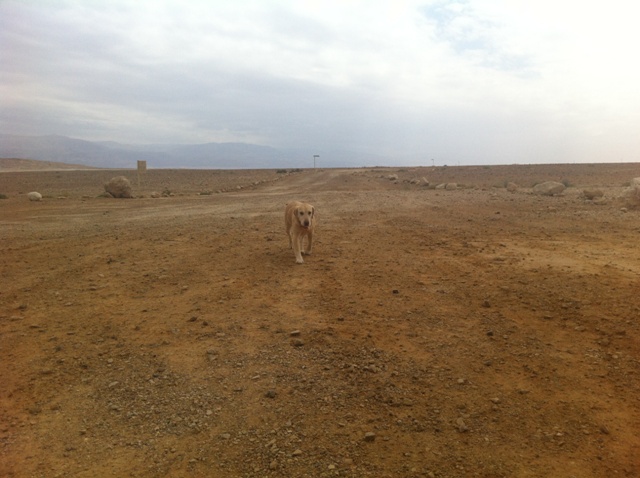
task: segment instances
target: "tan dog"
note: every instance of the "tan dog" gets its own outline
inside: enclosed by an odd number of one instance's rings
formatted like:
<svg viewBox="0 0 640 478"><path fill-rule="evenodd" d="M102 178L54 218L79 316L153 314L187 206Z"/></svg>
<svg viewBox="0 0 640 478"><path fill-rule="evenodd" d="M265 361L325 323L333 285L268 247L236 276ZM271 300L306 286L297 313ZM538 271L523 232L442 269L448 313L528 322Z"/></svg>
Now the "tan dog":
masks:
<svg viewBox="0 0 640 478"><path fill-rule="evenodd" d="M286 231L289 237L289 244L293 249L297 263L303 263L302 254L310 255L312 251L313 235L313 231L315 224L315 209L313 205L297 201L286 204L285 215L285 225ZM303 242L305 235L307 238L307 248L303 250Z"/></svg>

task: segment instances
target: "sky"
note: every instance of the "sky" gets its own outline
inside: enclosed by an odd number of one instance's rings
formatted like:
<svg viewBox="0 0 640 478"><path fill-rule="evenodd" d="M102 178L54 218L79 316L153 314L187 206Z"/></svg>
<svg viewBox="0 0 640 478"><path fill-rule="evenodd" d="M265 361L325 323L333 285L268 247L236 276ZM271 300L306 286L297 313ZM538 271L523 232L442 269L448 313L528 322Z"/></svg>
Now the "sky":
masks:
<svg viewBox="0 0 640 478"><path fill-rule="evenodd" d="M637 59L640 34L634 1L591 2L567 0L272 0L0 0L0 133L26 135L62 135L80 139L140 144L171 143L243 142L312 152L332 150L351 151L384 157L392 165L436 165L560 163L640 161L640 63Z"/></svg>

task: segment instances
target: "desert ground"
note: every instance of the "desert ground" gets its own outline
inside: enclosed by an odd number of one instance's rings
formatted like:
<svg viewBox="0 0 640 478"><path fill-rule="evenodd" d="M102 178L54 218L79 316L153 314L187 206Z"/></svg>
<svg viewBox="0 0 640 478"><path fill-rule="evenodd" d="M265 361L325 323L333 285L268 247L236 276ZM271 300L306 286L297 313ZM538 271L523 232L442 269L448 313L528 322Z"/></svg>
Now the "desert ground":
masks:
<svg viewBox="0 0 640 478"><path fill-rule="evenodd" d="M640 210L621 203L620 193L640 172L639 163L621 164L275 170L149 170L139 178L134 170L0 171L0 334L0 477L577 477L640 477ZM297 265L284 230L284 205L292 199L314 204L318 220L313 254ZM136 199L102 198L103 182L121 174L130 178ZM561 181L569 187L557 196L533 195L532 185L547 180ZM592 201L583 197L584 188L599 188L604 195ZM28 201L30 191L41 192L43 201ZM453 191L432 186L456 182Z"/></svg>

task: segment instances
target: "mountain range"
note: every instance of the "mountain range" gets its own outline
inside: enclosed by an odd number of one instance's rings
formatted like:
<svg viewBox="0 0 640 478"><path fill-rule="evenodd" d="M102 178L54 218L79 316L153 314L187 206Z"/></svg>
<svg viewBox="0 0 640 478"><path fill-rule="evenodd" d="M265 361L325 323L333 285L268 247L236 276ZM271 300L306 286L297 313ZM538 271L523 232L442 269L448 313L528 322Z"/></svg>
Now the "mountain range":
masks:
<svg viewBox="0 0 640 478"><path fill-rule="evenodd" d="M299 168L322 167L349 167L382 165L386 162L384 158L353 152L322 150L305 151L281 149L265 146L243 143L166 144L126 144L110 141L95 142L55 135L41 136L31 136L0 134L0 158L19 158L68 163L93 167L127 169L137 167L137 161L147 161L147 168L225 169Z"/></svg>

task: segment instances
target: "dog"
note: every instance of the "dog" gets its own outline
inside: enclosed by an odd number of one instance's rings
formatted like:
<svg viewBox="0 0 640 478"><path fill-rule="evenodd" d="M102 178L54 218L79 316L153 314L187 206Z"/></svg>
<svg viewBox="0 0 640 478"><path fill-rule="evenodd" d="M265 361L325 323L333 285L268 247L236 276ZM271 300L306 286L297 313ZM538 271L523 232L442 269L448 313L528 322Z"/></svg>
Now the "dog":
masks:
<svg viewBox="0 0 640 478"><path fill-rule="evenodd" d="M302 254L308 255L312 254L313 236L316 215L314 206L298 201L287 203L285 210L285 226L286 232L289 238L289 246L293 249L296 259L296 263L300 264L304 262ZM303 241L306 235L307 239L307 247L303 251Z"/></svg>

